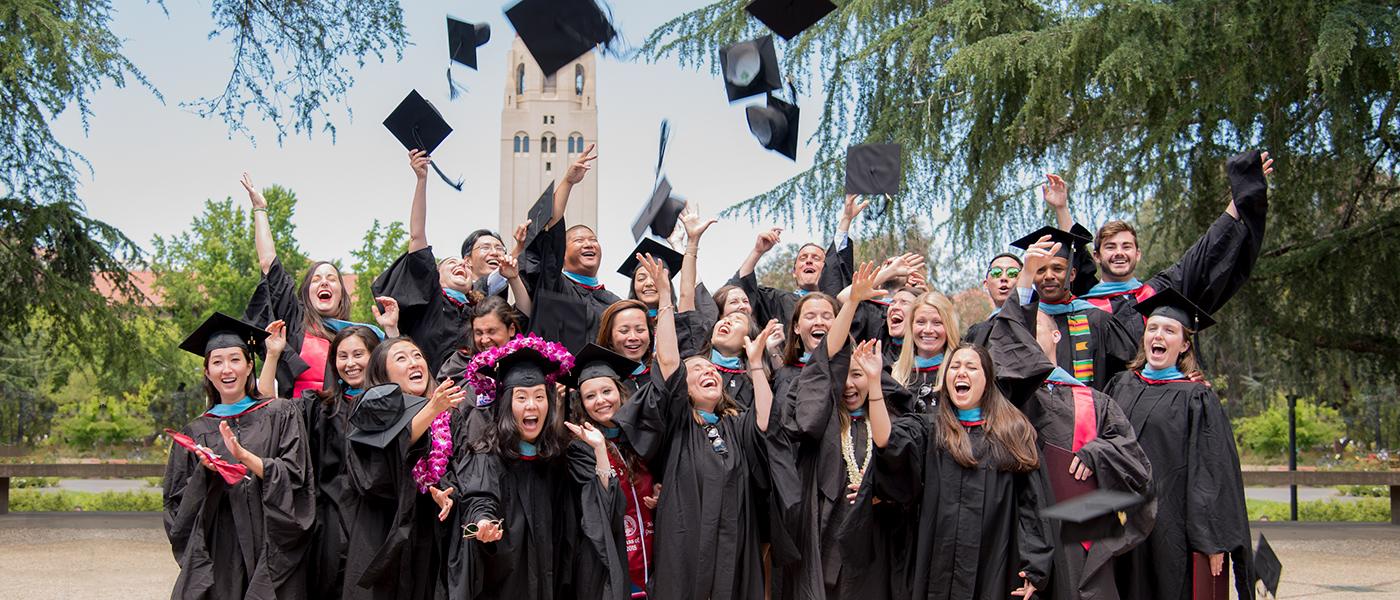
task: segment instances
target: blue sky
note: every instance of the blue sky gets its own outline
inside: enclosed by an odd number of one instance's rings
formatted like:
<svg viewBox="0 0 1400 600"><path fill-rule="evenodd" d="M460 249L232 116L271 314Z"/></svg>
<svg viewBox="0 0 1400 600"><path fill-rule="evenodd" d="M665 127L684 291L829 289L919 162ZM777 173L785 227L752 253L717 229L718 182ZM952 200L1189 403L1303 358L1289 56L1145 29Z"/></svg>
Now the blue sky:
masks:
<svg viewBox="0 0 1400 600"><path fill-rule="evenodd" d="M128 56L164 96L164 104L140 86L102 89L94 98L88 133L70 110L54 123L61 141L84 154L93 164L79 191L91 215L116 226L148 250L152 236L182 232L208 199L247 200L238 183L241 172L249 171L258 185L279 184L295 190L300 201L295 219L299 244L312 258L352 261L349 254L374 219L406 221L413 182L404 151L381 125L382 118L414 87L436 105L456 130L434 156L449 174L465 176L467 187L460 194L430 177L428 236L441 255L458 248L466 231L496 225L499 181L499 118L505 83L505 58L513 32L498 3L403 2L410 43L399 62L371 63L358 72L346 104L329 108L339 128L334 144L328 135L289 137L279 146L272 123L249 122L256 142L230 134L221 120L200 118L179 104L222 91L233 57L226 38L207 38L213 27L207 3L167 2L168 16L155 3L120 3L113 25ZM631 247L630 224L652 186L658 123L669 117L673 130L666 171L678 193L698 203L708 215L770 188L810 165L811 148L800 147L798 164L761 148L748 132L741 103L727 104L720 79L705 72L681 69L673 60L650 65L600 58L598 75L600 214L627 216L599 224L606 266L617 264ZM489 21L492 41L480 50L480 72L457 67L453 75L471 91L454 102L447 100L445 14L471 21ZM759 226L741 221L721 221L708 232L700 259L701 277L715 287L733 271L751 247ZM707 2L696 0L610 2L616 25L634 46L659 24ZM813 234L801 229L784 235L784 242L807 240ZM612 289L626 289L623 277L612 273L605 281ZM815 115L821 98L805 97L801 103ZM812 119L802 122L803 143L813 134Z"/></svg>

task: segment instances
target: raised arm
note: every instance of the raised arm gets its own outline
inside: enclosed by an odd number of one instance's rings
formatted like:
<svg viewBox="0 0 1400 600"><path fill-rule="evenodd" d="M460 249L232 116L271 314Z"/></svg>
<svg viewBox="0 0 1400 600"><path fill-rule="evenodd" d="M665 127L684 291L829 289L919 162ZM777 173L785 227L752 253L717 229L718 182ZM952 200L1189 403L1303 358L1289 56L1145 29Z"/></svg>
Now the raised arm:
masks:
<svg viewBox="0 0 1400 600"><path fill-rule="evenodd" d="M669 379L680 365L681 361L679 351L675 320L675 306L670 304L670 275L662 261L651 256L638 254L638 258L642 268L646 269L656 284L659 299L655 328L655 358L663 378Z"/></svg>
<svg viewBox="0 0 1400 600"><path fill-rule="evenodd" d="M783 229L778 227L772 227L758 235L753 248L739 268L738 275L740 279L753 274L762 256L772 249L779 241Z"/></svg>
<svg viewBox="0 0 1400 600"><path fill-rule="evenodd" d="M419 150L409 150L410 166L416 178L415 189L411 204L409 227L410 238L408 252L412 253L428 247L428 243L426 235L426 177L430 159L426 152Z"/></svg>
<svg viewBox="0 0 1400 600"><path fill-rule="evenodd" d="M685 229L687 243L683 258L680 281L680 286L678 302L678 311L684 313L696 310L696 302L695 295L697 276L697 258L700 239L708 228L717 222L714 218L703 220L698 216L698 203L691 202L687 204L680 217Z"/></svg>
<svg viewBox="0 0 1400 600"><path fill-rule="evenodd" d="M884 403L883 390L879 373L883 373L881 341L877 340L868 340L857 345L852 352L851 365L858 365L866 375L867 413L871 427L872 439L876 446L883 447L887 444L891 428L891 419Z"/></svg>
<svg viewBox="0 0 1400 600"><path fill-rule="evenodd" d="M586 175L592 168L591 162L598 157L594 153L596 144L590 144L583 153L569 166L559 184L555 189L553 211L551 218L545 229L551 228L562 219L565 213L571 191L573 186L583 181Z"/></svg>
<svg viewBox="0 0 1400 600"><path fill-rule="evenodd" d="M264 342L265 352L264 361L257 380L256 388L260 399L268 399L277 396L277 383L276 379L277 367L280 358L287 345L286 323L279 319L268 324L266 328L270 335Z"/></svg>
<svg viewBox="0 0 1400 600"><path fill-rule="evenodd" d="M873 262L866 262L858 268L853 277L853 281L850 290L850 301L843 303L831 328L824 338L826 344L828 356L834 356L845 346L858 305L862 302L881 297L887 293L882 289L875 289L874 282L876 268Z"/></svg>
<svg viewBox="0 0 1400 600"><path fill-rule="evenodd" d="M764 358L765 350L768 340L780 327L776 320L770 320L756 337L748 339L745 344L745 348L747 360L747 369L753 385L755 418L759 430L766 432L770 421L773 398L773 389L769 384L766 371L764 367Z"/></svg>
<svg viewBox="0 0 1400 600"><path fill-rule="evenodd" d="M502 256L499 271L501 275L506 278L511 291L515 299L515 307L522 314L528 317L533 313L533 303L526 285L520 274L518 259L514 256Z"/></svg>
<svg viewBox="0 0 1400 600"><path fill-rule="evenodd" d="M1043 199L1054 211L1058 228L1068 232L1073 225L1073 219L1068 207L1068 195L1067 186L1063 179L1055 174L1046 174L1046 183L1042 184L1041 189Z"/></svg>
<svg viewBox="0 0 1400 600"><path fill-rule="evenodd" d="M277 257L274 240L270 228L267 202L262 193L254 186L248 173L244 171L240 183L248 194L251 205L251 214L254 225L255 241L255 246L258 256L261 272L266 275Z"/></svg>

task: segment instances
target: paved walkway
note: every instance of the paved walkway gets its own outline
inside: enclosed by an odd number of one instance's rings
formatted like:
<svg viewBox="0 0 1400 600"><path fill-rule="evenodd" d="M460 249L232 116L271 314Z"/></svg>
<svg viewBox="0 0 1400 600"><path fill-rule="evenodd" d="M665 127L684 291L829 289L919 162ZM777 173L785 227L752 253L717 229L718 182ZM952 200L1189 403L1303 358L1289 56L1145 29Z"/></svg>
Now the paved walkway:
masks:
<svg viewBox="0 0 1400 600"><path fill-rule="evenodd" d="M0 515L0 579L5 599L21 600L78 597L89 599L167 598L177 570L161 528L161 515L150 513L97 513L25 514ZM1266 535L1284 563L1279 599L1297 598L1378 600L1384 598L1400 598L1400 527L1387 524L1253 523L1254 536Z"/></svg>

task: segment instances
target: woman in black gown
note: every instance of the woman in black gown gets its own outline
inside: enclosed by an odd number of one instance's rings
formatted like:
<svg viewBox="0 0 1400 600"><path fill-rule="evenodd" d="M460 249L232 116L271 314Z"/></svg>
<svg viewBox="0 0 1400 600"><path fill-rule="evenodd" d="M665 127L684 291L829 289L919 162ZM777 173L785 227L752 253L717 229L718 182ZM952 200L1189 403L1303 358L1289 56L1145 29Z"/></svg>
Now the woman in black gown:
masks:
<svg viewBox="0 0 1400 600"><path fill-rule="evenodd" d="M234 484L227 484L203 455L172 446L164 479L163 501L165 529L180 569L171 597L177 599L266 599L305 598L304 561L315 516L315 490L310 485L311 469L303 423L296 406L285 400L260 398L253 375L253 352L261 349L266 333L226 315L215 313L179 347L204 358L204 384L209 409L181 430L196 443L228 461L246 466L248 476Z"/></svg>

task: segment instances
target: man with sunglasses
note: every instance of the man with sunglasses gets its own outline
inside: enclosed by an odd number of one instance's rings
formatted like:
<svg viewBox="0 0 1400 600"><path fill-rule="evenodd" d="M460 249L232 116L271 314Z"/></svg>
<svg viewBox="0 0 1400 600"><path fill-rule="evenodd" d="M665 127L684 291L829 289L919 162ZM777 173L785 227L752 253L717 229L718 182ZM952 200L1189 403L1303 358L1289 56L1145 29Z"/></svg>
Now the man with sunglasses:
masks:
<svg viewBox="0 0 1400 600"><path fill-rule="evenodd" d="M992 320L999 312L1012 291L1023 266L1021 259L1013 253L1001 253L992 258L988 266L982 285L995 308L985 321L969 326L963 338L963 342L986 347L991 333Z"/></svg>
<svg viewBox="0 0 1400 600"><path fill-rule="evenodd" d="M1168 287L1178 290L1192 302L1208 312L1217 312L1247 281L1262 244L1267 206L1267 176L1274 171L1267 152L1250 151L1230 158L1226 166L1232 198L1226 210L1198 240L1172 265L1143 283L1136 276L1136 267L1142 258L1135 229L1123 220L1111 220L1100 227L1094 239L1095 248L1089 261L1077 255L1074 266L1078 271L1073 288L1082 299L1117 316L1136 341L1140 340L1144 330L1144 319L1131 308ZM1048 174L1042 189L1044 201L1054 209L1060 229L1081 227L1072 224L1066 183L1055 174Z"/></svg>

